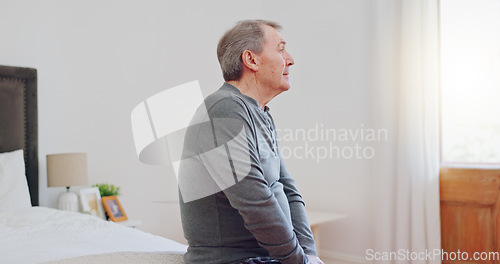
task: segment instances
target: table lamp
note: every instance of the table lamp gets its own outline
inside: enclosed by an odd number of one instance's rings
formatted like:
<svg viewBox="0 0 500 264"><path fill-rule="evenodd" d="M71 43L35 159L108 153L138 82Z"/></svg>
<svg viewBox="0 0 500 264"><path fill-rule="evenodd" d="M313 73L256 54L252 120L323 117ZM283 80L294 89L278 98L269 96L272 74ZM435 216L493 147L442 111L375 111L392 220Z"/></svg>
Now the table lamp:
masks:
<svg viewBox="0 0 500 264"><path fill-rule="evenodd" d="M87 185L88 181L87 172L87 157L86 153L65 153L63 154L57 154L47 155L47 173L48 187L66 187L67 191L60 194L58 200L58 205L60 210L74 211L78 211L78 197L76 193L69 191L70 186L76 186Z"/></svg>

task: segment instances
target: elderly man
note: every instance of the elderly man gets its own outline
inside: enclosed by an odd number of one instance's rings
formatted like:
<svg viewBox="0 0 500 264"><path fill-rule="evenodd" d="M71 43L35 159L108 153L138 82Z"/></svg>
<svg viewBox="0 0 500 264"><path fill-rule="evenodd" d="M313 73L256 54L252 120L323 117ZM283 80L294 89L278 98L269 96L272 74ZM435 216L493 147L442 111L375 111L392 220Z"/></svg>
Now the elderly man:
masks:
<svg viewBox="0 0 500 264"><path fill-rule="evenodd" d="M285 165L279 150L274 122L266 105L277 95L290 89L289 68L295 62L286 49L285 42L278 32L280 26L274 22L259 20L248 20L239 22L222 37L218 44L217 53L225 82L221 88L206 98L193 119L186 133L182 160L179 171L180 205L184 233L189 245L185 258L185 263L281 263L286 264L323 263L317 256L315 245L304 208L304 203Z"/></svg>

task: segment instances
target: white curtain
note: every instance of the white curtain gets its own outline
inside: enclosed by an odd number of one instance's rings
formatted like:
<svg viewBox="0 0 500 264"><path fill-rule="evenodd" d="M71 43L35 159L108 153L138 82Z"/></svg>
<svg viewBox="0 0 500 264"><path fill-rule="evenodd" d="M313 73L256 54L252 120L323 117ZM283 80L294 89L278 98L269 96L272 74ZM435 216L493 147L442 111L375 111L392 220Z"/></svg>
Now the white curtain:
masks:
<svg viewBox="0 0 500 264"><path fill-rule="evenodd" d="M373 82L373 118L375 127L388 129L389 135L388 140L379 142L376 156L373 160L373 212L373 252L398 252L397 258L389 261L381 260L377 263L441 263L440 256L429 257L423 253L440 250L439 181L439 125L438 4L438 0L375 0L374 4Z"/></svg>

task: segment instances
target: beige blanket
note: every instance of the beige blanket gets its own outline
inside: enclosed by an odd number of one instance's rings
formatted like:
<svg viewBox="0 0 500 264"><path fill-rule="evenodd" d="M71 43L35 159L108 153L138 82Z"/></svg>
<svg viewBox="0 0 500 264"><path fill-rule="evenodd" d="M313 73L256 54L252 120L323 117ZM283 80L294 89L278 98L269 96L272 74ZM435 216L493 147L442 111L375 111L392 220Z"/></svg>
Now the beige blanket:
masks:
<svg viewBox="0 0 500 264"><path fill-rule="evenodd" d="M147 264L149 263L154 264L159 263L180 264L184 263L183 259L183 255L167 253L165 252L116 252L105 254L84 256L80 257L55 261L46 262L45 264L109 264L138 264L136 263Z"/></svg>

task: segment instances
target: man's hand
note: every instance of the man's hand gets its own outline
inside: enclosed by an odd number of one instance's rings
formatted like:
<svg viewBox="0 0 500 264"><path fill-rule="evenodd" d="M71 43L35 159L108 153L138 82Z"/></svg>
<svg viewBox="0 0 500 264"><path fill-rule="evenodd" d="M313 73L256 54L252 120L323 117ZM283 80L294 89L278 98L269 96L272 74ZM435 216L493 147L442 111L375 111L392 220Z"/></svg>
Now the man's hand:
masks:
<svg viewBox="0 0 500 264"><path fill-rule="evenodd" d="M310 264L324 264L324 262L319 259L319 257L311 255L307 255L307 256L309 263Z"/></svg>

